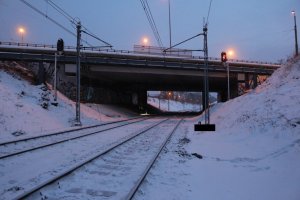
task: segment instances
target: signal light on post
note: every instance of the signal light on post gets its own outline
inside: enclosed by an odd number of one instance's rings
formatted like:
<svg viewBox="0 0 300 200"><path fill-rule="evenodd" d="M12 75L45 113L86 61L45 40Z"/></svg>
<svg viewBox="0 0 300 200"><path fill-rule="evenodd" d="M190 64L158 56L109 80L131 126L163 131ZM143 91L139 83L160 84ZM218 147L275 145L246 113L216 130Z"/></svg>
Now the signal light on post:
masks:
<svg viewBox="0 0 300 200"><path fill-rule="evenodd" d="M223 63L227 61L227 57L226 52L222 52L221 55L221 60Z"/></svg>
<svg viewBox="0 0 300 200"><path fill-rule="evenodd" d="M57 50L60 55L63 53L64 49L64 43L63 39L59 38L61 39L58 39L57 44Z"/></svg>

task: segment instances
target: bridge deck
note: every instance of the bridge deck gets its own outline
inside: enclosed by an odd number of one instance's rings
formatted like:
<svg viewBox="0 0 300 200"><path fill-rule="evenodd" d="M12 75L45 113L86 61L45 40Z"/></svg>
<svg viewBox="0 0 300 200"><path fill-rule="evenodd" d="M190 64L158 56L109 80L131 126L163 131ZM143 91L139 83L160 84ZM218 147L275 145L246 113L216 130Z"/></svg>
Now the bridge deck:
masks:
<svg viewBox="0 0 300 200"><path fill-rule="evenodd" d="M162 68L170 70L174 70L178 69L185 70L201 70L205 68L203 58L199 57L194 57L190 58L159 55L154 55L138 54L127 51L103 50L81 50L81 61L82 65L99 66L114 66L123 67L146 68L151 69L158 68ZM29 46L28 44L24 46L9 45L6 43L0 42L0 60L18 60L36 62L42 61L45 62L54 62L54 54L56 51L56 46ZM231 72L238 73L254 73L264 75L271 75L281 65L270 63L244 62L237 60L230 60L229 63ZM59 62L63 63L76 64L76 52L74 48L69 47L65 52L64 55L59 57ZM226 70L219 59L210 58L208 62L209 71L214 72L225 72Z"/></svg>

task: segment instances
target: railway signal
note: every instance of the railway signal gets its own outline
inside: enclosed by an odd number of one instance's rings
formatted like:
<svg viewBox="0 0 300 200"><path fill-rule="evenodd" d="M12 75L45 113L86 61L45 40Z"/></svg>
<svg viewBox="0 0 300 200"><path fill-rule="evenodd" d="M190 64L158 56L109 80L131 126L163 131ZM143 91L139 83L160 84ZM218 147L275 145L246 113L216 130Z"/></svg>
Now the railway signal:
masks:
<svg viewBox="0 0 300 200"><path fill-rule="evenodd" d="M54 74L54 102L52 102L52 106L53 105L57 106L58 105L57 98L57 57L63 54L64 50L64 43L63 39L59 38L57 42L57 52L55 52L55 57Z"/></svg>
<svg viewBox="0 0 300 200"><path fill-rule="evenodd" d="M227 62L228 59L227 58L226 52L222 52L221 55L221 60L223 63Z"/></svg>
<svg viewBox="0 0 300 200"><path fill-rule="evenodd" d="M230 100L230 79L229 74L230 72L229 65L230 64L226 63L228 59L227 60L227 56L226 52L222 51L224 52L221 52L221 61L223 64L225 68L226 66L227 72L227 100ZM232 51L230 51L229 55L232 54Z"/></svg>
<svg viewBox="0 0 300 200"><path fill-rule="evenodd" d="M57 52L60 54L58 55L62 55L64 51L64 43L63 39L59 38L61 39L58 39L57 44Z"/></svg>

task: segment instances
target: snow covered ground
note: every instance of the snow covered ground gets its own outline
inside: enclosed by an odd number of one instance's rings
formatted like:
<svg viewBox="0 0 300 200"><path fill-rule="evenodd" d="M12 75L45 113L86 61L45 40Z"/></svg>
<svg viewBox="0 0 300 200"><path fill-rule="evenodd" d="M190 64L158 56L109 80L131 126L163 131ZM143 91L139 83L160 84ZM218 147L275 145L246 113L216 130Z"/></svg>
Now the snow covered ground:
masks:
<svg viewBox="0 0 300 200"><path fill-rule="evenodd" d="M13 139L41 134L47 132L52 132L63 129L77 128L73 126L75 118L75 103L58 92L58 106L50 105L53 100L53 92L46 89L45 85L32 86L28 81L24 81L17 73L13 72L7 73L0 68L0 140L2 142ZM85 104L81 104L81 121L84 126L110 121L121 120L134 115L135 114L123 109L114 110L114 106L105 105ZM42 108L41 104L49 104L47 109Z"/></svg>
<svg viewBox="0 0 300 200"><path fill-rule="evenodd" d="M211 111L211 123L216 124L216 132L194 132L194 124L204 119L202 116L185 119L161 156L154 169L150 173L135 199L186 199L233 200L248 199L263 200L267 199L278 200L286 199L291 200L300 200L300 84L300 59L295 63L290 63L276 71L266 82L249 93L225 103L215 105ZM19 80L0 70L0 140L10 140L20 136L11 134L18 131L26 135L39 134L44 130L51 131L71 127L75 114L74 103L59 94L59 107L50 105L47 111L39 106L42 93L41 86L31 86L25 81ZM87 106L82 106L82 121L84 125L102 122L108 120L114 120L129 117L125 114L120 114L111 108L99 109L105 112L96 113L95 105L91 105L92 109Z"/></svg>
<svg viewBox="0 0 300 200"><path fill-rule="evenodd" d="M286 199L293 200L300 199L300 89L300 61L295 64L288 64L277 71L262 85L248 94L216 106L212 108L211 122L216 124L216 132L193 132L193 124L204 119L198 117L187 120L180 128L181 134L170 148L170 153L161 157L161 161L156 165L156 169L147 180L149 184L144 187L139 199L208 199L213 200L224 199L229 200L236 199L263 200L267 199L278 200ZM198 159L194 154L201 155L204 159ZM180 154L181 160L174 161Z"/></svg>
<svg viewBox="0 0 300 200"><path fill-rule="evenodd" d="M159 98L148 97L148 101L147 99L148 104L149 104L163 111L182 112L199 112L202 110L202 106L198 104L192 104L180 102L172 100L158 99Z"/></svg>

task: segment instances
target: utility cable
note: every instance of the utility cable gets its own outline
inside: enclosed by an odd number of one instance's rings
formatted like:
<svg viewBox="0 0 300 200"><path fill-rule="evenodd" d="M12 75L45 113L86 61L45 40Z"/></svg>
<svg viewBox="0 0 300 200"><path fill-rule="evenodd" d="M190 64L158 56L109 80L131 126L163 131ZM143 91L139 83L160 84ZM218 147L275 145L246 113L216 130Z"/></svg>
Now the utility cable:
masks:
<svg viewBox="0 0 300 200"><path fill-rule="evenodd" d="M172 46L164 50L164 52L166 52L173 48L182 44L197 37L201 35L203 35L203 33L200 33L196 35L183 41ZM199 51L204 51L202 50L196 50ZM186 49L185 51L187 51Z"/></svg>
<svg viewBox="0 0 300 200"><path fill-rule="evenodd" d="M156 39L159 46L159 47L163 48L163 44L156 25L154 19L149 5L147 1L148 0L140 0L141 3L147 18L154 35Z"/></svg>
<svg viewBox="0 0 300 200"><path fill-rule="evenodd" d="M23 3L38 13L43 16L47 19L51 21L53 23L61 28L70 34L77 38L77 35L70 30L68 29L64 26L56 21L52 18L50 17L46 14L41 11L37 8L33 6L33 5L29 3L24 0L19 0ZM82 39L83 42L90 46L93 46L87 42L87 41Z"/></svg>
<svg viewBox="0 0 300 200"><path fill-rule="evenodd" d="M81 31L92 37L106 44L107 46L104 47L108 47L112 48L112 45L102 40L96 36L84 30Z"/></svg>
<svg viewBox="0 0 300 200"><path fill-rule="evenodd" d="M74 19L76 18L74 18L61 8L51 0L45 0L46 2L58 12L61 14L68 20L72 23L76 25L76 22L78 22Z"/></svg>
<svg viewBox="0 0 300 200"><path fill-rule="evenodd" d="M159 40L160 42L160 47L164 46L162 44L161 38L158 31L156 24L154 19L149 5L147 0L143 0L146 2L146 5L149 11L150 16L154 26L156 32Z"/></svg>
<svg viewBox="0 0 300 200"><path fill-rule="evenodd" d="M23 3L35 11L49 20L64 30L74 36L77 37L76 34L71 31L64 26L59 23L50 17L49 16L38 9L31 4L27 2L24 0L19 0Z"/></svg>
<svg viewBox="0 0 300 200"><path fill-rule="evenodd" d="M207 17L206 24L208 24L210 14L211 8L212 0L210 0L210 5L209 6L208 13Z"/></svg>
<svg viewBox="0 0 300 200"><path fill-rule="evenodd" d="M46 2L58 12L62 15L69 21L72 23L70 24L76 25L80 21L78 20L77 19L73 17L64 10L59 6L56 4L51 0L45 0ZM83 27L86 31L84 32L83 30L83 32L92 37L107 45L108 47L112 47L112 45L107 42L106 42L98 37L90 31L84 26L82 24L82 29Z"/></svg>

